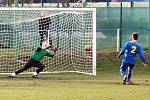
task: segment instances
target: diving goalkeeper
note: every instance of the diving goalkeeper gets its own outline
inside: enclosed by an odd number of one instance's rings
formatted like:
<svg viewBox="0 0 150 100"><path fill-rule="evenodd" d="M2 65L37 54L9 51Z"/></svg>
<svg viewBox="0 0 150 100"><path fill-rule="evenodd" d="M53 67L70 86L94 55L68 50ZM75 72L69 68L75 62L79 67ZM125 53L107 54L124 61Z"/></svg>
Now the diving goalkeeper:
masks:
<svg viewBox="0 0 150 100"><path fill-rule="evenodd" d="M120 74L122 75L123 79L123 84L129 84L127 85L133 84L131 80L132 73L132 69L133 70L136 59L136 56L138 53L145 67L146 65L147 67L146 59L145 61L144 51L143 51L141 46L137 43L138 38L138 34L137 32L133 32L132 35L132 40L126 43L122 48L118 56L119 59L120 57L120 56L125 54L124 59L123 58L122 63L120 67ZM126 76L126 71L128 67L128 73Z"/></svg>
<svg viewBox="0 0 150 100"><path fill-rule="evenodd" d="M25 65L25 66L20 69L16 70L15 72L8 76L10 77L14 77L20 73L21 73L26 70L32 67L36 67L37 68L36 72L34 72L32 76L33 78L37 78L39 73L45 68L44 64L43 64L40 62L43 58L44 56L53 57L55 53L57 50L56 48L49 48L49 44L47 42L43 41L42 43L42 47L41 45L38 45L36 50L31 56L31 57Z"/></svg>

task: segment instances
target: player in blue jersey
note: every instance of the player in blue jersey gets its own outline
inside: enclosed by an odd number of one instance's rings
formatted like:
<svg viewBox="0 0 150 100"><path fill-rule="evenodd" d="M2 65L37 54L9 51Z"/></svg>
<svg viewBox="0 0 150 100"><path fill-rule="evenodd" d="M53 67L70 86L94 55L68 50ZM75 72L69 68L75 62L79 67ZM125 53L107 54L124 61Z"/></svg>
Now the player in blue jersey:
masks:
<svg viewBox="0 0 150 100"><path fill-rule="evenodd" d="M144 52L141 47L137 42L138 38L138 34L137 32L133 32L132 35L132 40L126 43L125 44L122 48L119 54L118 53L118 58L122 57L120 56L125 54L124 59L123 57L122 63L120 67L120 71L121 75L123 78L123 84L130 84L128 85L132 84L131 80L132 72L136 59L136 56L138 53L144 65L144 66L148 66L147 65L144 55ZM128 67L128 73L126 76L126 71Z"/></svg>

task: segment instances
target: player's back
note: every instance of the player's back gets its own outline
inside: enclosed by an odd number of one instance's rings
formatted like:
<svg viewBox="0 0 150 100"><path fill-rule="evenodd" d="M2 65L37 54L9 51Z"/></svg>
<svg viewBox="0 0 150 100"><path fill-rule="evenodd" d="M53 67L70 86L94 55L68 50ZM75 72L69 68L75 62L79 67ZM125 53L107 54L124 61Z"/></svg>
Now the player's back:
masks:
<svg viewBox="0 0 150 100"><path fill-rule="evenodd" d="M142 51L139 50L141 50L141 46L135 42L130 41L126 43L126 46L125 55L124 59L123 59L125 63L134 64L136 60L136 54Z"/></svg>

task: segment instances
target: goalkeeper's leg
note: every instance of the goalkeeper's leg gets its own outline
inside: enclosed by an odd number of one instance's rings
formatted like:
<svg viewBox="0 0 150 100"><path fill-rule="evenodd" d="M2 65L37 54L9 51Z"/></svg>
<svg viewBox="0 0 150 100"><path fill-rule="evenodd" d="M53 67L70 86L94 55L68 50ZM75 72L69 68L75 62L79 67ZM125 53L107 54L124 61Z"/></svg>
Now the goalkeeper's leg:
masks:
<svg viewBox="0 0 150 100"><path fill-rule="evenodd" d="M37 78L37 76L45 67L43 64L38 61L35 61L35 60L31 58L26 64L23 68L20 69L15 72L16 75L32 67L36 67L39 68L35 71L37 72L34 72L32 76L33 78Z"/></svg>
<svg viewBox="0 0 150 100"><path fill-rule="evenodd" d="M18 74L21 73L26 70L30 68L32 67L30 66L32 66L34 62L33 63L32 59L29 59L27 63L26 62L25 66L20 69L16 70L15 72L8 76L10 77L14 77Z"/></svg>
<svg viewBox="0 0 150 100"><path fill-rule="evenodd" d="M16 75L23 72L24 71L32 67L33 65L34 67L35 61L35 60L31 58L32 59L29 59L27 63L26 62L25 66L20 69L16 71L15 72Z"/></svg>
<svg viewBox="0 0 150 100"><path fill-rule="evenodd" d="M40 63L35 64L34 66L38 68L36 71L37 72L34 72L32 76L33 78L37 78L39 73L45 68L44 64L43 64L39 62Z"/></svg>
<svg viewBox="0 0 150 100"><path fill-rule="evenodd" d="M45 67L44 64L40 63L38 65L38 69L36 71L38 75Z"/></svg>
<svg viewBox="0 0 150 100"><path fill-rule="evenodd" d="M30 68L29 66L25 66L20 69L16 71L15 72L16 75L23 72L24 71Z"/></svg>
<svg viewBox="0 0 150 100"><path fill-rule="evenodd" d="M29 59L27 63L26 62L25 66L20 69L16 71L15 72L16 75L23 72L24 71L32 67L33 65L34 67L34 61L31 57L31 59Z"/></svg>

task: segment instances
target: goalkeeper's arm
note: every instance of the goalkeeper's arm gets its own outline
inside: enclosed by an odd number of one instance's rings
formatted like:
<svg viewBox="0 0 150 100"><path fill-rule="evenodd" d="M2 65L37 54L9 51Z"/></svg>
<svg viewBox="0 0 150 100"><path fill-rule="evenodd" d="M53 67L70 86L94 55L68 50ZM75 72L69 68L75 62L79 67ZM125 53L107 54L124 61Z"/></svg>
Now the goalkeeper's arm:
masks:
<svg viewBox="0 0 150 100"><path fill-rule="evenodd" d="M55 55L56 51L58 51L58 49L56 48L47 48L48 54L47 52L47 56L52 57Z"/></svg>
<svg viewBox="0 0 150 100"><path fill-rule="evenodd" d="M51 50L55 53L57 53L55 52L59 50L58 49L53 47L49 49Z"/></svg>

